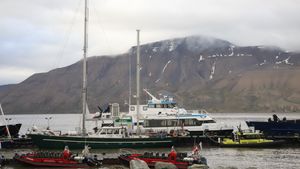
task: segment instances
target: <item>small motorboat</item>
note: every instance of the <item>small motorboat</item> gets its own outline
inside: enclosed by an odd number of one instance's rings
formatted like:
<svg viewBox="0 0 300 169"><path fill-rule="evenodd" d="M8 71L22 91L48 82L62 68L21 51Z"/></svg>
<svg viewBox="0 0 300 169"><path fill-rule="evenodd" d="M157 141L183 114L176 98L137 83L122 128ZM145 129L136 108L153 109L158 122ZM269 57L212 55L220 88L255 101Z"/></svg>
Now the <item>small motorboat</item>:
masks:
<svg viewBox="0 0 300 169"><path fill-rule="evenodd" d="M156 162L163 162L175 164L178 169L186 169L190 166L194 164L204 165L207 166L207 162L205 157L200 156L200 152L201 146L197 145L193 147L193 150L191 154L189 154L184 152L180 153L175 151L174 147L172 147L172 149L170 153L169 154L161 153L146 152L143 154L124 154L119 156L120 161L124 164L128 166L129 166L131 160L137 159L145 161L149 167L153 168L154 167Z"/></svg>
<svg viewBox="0 0 300 169"><path fill-rule="evenodd" d="M89 156L89 147L86 146L81 155L71 153L67 146L66 146L63 152L53 152L41 151L24 154L16 154L14 157L15 160L21 163L33 166L40 167L56 167L77 168L86 168L90 167L101 166L102 162L102 161L97 159L97 156Z"/></svg>
<svg viewBox="0 0 300 169"><path fill-rule="evenodd" d="M219 140L218 143L221 147L246 147L251 148L249 147L255 148L262 147L266 148L271 147L276 147L281 146L284 142L283 140L279 140L265 139L263 133L255 132L248 132L236 131L238 132L234 132L232 138L224 138L223 140Z"/></svg>

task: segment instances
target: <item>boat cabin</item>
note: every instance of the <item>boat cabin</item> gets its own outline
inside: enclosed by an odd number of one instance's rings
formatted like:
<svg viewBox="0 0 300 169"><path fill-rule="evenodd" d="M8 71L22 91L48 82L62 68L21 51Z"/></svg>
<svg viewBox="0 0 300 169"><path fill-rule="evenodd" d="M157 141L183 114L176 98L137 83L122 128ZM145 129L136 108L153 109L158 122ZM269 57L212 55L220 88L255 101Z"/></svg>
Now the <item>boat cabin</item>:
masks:
<svg viewBox="0 0 300 169"><path fill-rule="evenodd" d="M103 127L94 134L90 135L91 137L95 136L95 137L112 138L124 138L129 136L129 133L126 127L118 126L120 127Z"/></svg>

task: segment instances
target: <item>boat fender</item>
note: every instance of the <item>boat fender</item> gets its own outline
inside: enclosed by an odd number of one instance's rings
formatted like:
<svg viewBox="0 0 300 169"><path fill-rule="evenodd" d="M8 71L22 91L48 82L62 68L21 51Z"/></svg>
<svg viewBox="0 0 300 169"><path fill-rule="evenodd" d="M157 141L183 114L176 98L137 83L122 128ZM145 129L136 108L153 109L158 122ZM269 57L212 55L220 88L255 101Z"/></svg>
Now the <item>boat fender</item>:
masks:
<svg viewBox="0 0 300 169"><path fill-rule="evenodd" d="M194 159L190 157L187 157L183 158L183 161L193 161Z"/></svg>
<svg viewBox="0 0 300 169"><path fill-rule="evenodd" d="M73 158L75 159L74 160L80 161L78 160L84 160L86 158L82 156L77 156Z"/></svg>

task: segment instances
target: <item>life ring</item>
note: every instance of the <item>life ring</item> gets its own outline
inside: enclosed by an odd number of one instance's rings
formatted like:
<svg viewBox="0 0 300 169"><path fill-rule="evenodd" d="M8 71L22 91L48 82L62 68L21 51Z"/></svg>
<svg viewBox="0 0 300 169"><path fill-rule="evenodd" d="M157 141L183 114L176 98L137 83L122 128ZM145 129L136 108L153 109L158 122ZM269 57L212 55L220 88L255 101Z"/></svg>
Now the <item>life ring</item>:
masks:
<svg viewBox="0 0 300 169"><path fill-rule="evenodd" d="M173 137L177 137L178 135L176 131L175 130L172 134Z"/></svg>

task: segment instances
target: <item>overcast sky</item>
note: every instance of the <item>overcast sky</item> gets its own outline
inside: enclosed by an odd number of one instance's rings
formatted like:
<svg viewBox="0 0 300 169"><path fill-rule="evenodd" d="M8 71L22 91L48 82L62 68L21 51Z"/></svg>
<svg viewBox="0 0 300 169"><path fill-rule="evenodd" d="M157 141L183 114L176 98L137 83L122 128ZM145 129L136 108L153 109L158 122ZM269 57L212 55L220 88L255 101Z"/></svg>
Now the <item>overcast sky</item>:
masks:
<svg viewBox="0 0 300 169"><path fill-rule="evenodd" d="M90 6L89 47L89 56L124 53L136 43L136 28L141 29L141 44L170 38L194 35L206 35L227 40L237 45L274 45L292 51L300 51L300 0L295 0L89 0ZM34 73L45 72L55 68L70 65L82 58L83 34L83 0L0 0L0 85L12 83L18 83L24 80Z"/></svg>

